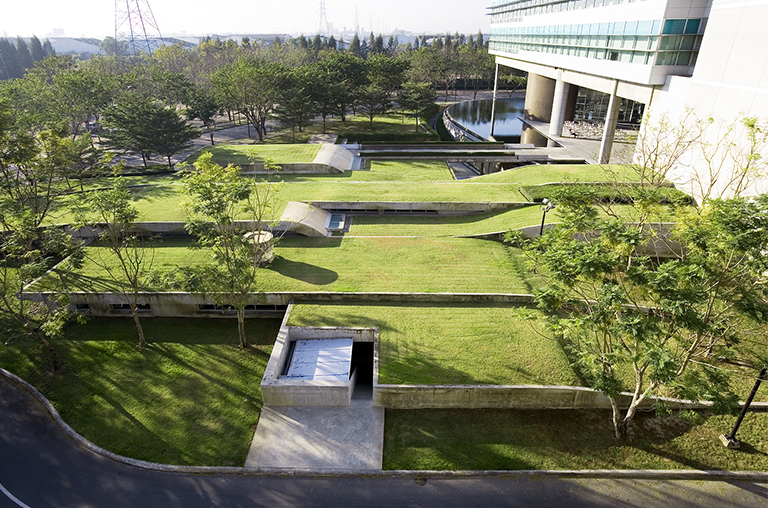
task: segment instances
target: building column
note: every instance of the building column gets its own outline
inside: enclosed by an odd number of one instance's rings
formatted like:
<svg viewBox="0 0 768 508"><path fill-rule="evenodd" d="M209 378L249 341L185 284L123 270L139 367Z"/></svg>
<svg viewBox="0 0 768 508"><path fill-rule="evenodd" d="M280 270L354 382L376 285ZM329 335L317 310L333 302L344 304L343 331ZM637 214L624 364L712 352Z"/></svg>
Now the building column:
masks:
<svg viewBox="0 0 768 508"><path fill-rule="evenodd" d="M619 110L620 110L621 98L617 96L618 81L614 81L612 86L608 108L606 115L604 130L598 159L598 164L609 164L615 132L617 126Z"/></svg>
<svg viewBox="0 0 768 508"><path fill-rule="evenodd" d="M495 68L495 73L493 95L491 117L490 134L490 138L493 142L494 139L495 123L495 114L497 97L498 85L499 69L499 65L500 64L496 63Z"/></svg>
<svg viewBox="0 0 768 508"><path fill-rule="evenodd" d="M567 101L569 89L569 85L562 80L562 70L558 69L557 74L557 78L555 84L554 95L550 119L549 134L553 136L561 136L566 112Z"/></svg>
<svg viewBox="0 0 768 508"><path fill-rule="evenodd" d="M528 73L524 111L524 118L536 121L549 123L551 116L555 85L555 80L530 72Z"/></svg>

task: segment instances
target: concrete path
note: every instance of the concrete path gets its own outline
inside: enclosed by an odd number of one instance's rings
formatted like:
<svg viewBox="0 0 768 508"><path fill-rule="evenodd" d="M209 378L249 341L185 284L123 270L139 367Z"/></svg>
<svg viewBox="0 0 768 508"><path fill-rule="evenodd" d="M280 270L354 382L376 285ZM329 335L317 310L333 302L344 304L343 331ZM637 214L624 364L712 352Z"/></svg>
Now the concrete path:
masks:
<svg viewBox="0 0 768 508"><path fill-rule="evenodd" d="M345 470L378 470L382 469L384 424L384 409L366 404L354 404L349 407L319 407L275 406L263 408L246 463L246 467L316 470L340 469Z"/></svg>

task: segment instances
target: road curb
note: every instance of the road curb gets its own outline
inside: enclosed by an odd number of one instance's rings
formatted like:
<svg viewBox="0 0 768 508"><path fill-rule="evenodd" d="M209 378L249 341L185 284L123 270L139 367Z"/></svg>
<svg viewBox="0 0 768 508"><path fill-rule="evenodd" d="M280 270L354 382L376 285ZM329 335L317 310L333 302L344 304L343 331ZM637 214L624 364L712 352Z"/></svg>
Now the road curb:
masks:
<svg viewBox="0 0 768 508"><path fill-rule="evenodd" d="M87 440L68 425L53 406L34 386L7 370L0 368L0 376L20 386L40 402L65 435L75 441L84 448L103 457L126 465L156 472L204 475L259 476L295 478L347 477L358 478L380 479L391 478L412 478L416 481L447 479L471 479L486 478L509 479L534 479L538 478L644 480L677 481L744 481L768 483L768 472L748 471L652 470L531 470L509 471L471 471L369 470L270 468L225 467L203 466L180 466L155 463L125 457L108 451Z"/></svg>

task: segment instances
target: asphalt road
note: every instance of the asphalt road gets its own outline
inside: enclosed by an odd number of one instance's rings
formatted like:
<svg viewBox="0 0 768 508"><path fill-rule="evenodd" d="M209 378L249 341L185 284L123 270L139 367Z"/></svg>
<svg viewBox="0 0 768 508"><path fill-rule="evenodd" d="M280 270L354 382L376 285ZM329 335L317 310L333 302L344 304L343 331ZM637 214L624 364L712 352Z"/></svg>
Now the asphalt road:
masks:
<svg viewBox="0 0 768 508"><path fill-rule="evenodd" d="M95 453L65 434L40 402L17 384L0 375L0 508L97 507L117 508L124 507L302 507L408 507L429 506L452 507L484 506L533 507L640 507L644 508L697 507L768 507L768 480L754 481L651 480L604 478L571 478L513 473L486 477L480 474L462 478L425 477L425 473L412 472L397 476L273 476L244 471L240 474L197 474L154 471L129 465Z"/></svg>

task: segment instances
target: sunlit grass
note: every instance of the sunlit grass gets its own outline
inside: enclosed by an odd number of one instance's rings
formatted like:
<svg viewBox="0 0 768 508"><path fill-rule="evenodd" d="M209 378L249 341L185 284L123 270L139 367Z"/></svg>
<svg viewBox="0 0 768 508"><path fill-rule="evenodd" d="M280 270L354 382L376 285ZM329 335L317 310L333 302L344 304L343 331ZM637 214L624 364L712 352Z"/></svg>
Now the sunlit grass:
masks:
<svg viewBox="0 0 768 508"><path fill-rule="evenodd" d="M377 327L380 332L379 361L379 384L513 384L578 385L578 381L557 341L546 337L542 332L543 314L534 308L508 305L390 303L392 304L336 304L300 302L294 305L289 320L291 326L336 326Z"/></svg>

